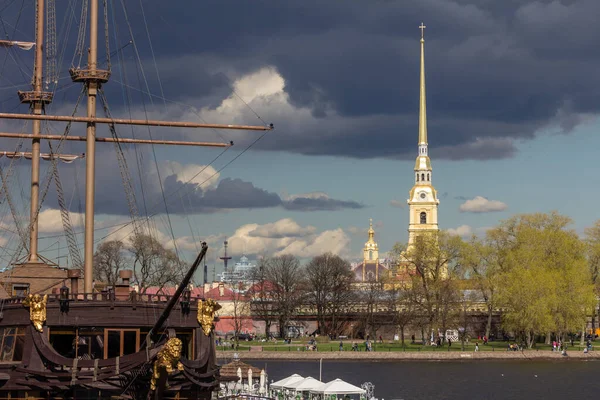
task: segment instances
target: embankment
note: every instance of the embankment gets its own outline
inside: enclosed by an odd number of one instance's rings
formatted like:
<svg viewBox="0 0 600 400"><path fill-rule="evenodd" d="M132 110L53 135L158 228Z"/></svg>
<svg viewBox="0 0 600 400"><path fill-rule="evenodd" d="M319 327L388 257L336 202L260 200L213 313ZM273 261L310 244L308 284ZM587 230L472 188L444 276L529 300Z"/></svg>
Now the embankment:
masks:
<svg viewBox="0 0 600 400"><path fill-rule="evenodd" d="M560 352L526 350L524 351L488 351L472 352L450 351L418 351L402 352L398 351L386 352L354 352L350 351L336 352L322 352L292 351L288 352L262 351L245 351L237 353L242 360L316 360L320 359L329 360L362 360L375 361L398 360L429 360L434 361L457 360L569 360L600 360L600 352L594 351L587 353L580 351L569 352L565 357ZM217 358L222 359L231 359L236 352L230 351L217 351Z"/></svg>

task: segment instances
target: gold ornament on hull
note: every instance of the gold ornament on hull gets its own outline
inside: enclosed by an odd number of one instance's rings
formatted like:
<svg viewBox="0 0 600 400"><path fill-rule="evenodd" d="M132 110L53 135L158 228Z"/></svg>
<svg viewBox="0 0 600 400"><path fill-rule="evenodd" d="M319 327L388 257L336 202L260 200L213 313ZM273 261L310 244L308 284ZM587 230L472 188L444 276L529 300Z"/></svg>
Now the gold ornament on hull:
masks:
<svg viewBox="0 0 600 400"><path fill-rule="evenodd" d="M214 317L214 313L222 308L217 302L211 299L202 301L203 300L199 300L198 304L198 308L197 319L201 326L205 335L208 336L213 328Z"/></svg>
<svg viewBox="0 0 600 400"><path fill-rule="evenodd" d="M23 300L22 304L26 307L30 307L30 318L36 330L43 333L43 325L46 320L46 307L48 296L47 294L42 297L38 294L34 295L30 294Z"/></svg>
<svg viewBox="0 0 600 400"><path fill-rule="evenodd" d="M172 374L175 370L179 371L183 371L184 367L180 361L182 349L182 341L177 338L170 338L162 349L158 354L153 366L153 372L151 380L151 389L152 391L156 390L156 384L160 377L161 368L165 368L167 374Z"/></svg>

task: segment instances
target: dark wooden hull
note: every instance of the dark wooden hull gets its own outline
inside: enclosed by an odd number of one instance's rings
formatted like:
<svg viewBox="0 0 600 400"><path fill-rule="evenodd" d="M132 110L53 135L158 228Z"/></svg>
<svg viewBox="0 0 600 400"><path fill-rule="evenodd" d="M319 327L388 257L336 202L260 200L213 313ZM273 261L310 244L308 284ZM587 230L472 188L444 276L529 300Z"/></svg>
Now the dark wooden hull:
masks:
<svg viewBox="0 0 600 400"><path fill-rule="evenodd" d="M186 352L181 360L185 370L168 375L168 387L164 393L164 398L210 398L213 391L217 389L219 377L213 333L209 336L205 335L196 318L197 304L193 300L188 313L182 311L178 305L169 316L161 340L148 350L140 348L146 333L154 324L166 305L167 297L148 296L143 300L137 295L134 300L120 301L103 299L70 301L68 311L62 311L57 297L49 299L47 305L47 318L43 332L36 331L30 320L29 310L22 305L20 299L4 300L0 325L5 345L13 343L12 353L0 349L0 398L70 398L85 399L110 398L117 395L126 398L147 399L148 395L153 361L168 335L180 337L184 340ZM15 334L14 338L8 341L10 334ZM74 343L69 350L69 342ZM11 357L18 360L9 361Z"/></svg>

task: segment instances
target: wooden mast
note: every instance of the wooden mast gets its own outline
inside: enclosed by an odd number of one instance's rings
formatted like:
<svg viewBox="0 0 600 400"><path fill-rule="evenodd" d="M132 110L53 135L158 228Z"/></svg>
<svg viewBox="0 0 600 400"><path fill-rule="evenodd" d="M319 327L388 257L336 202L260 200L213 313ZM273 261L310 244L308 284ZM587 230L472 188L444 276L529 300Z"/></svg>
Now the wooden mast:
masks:
<svg viewBox="0 0 600 400"><path fill-rule="evenodd" d="M53 140L69 140L86 141L86 195L84 261L84 293L91 294L93 290L92 283L93 267L95 174L95 142L110 142L217 147L229 147L234 143L175 141L120 138L100 138L96 136L96 123L189 128L227 129L264 131L274 129L273 124L262 126L223 124L213 124L177 121L137 120L96 117L96 99L98 91L102 84L108 81L111 71L98 69L97 61L98 17L98 0L90 0L90 42L88 52L88 65L84 68L71 68L69 72L73 81L85 83L87 95L87 117L44 115L44 105L52 102L53 92L42 92L42 76L44 25L44 0L37 0L36 20L36 48L34 70L33 91L19 91L19 96L22 103L30 103L33 112L29 114L7 113L0 113L0 119L32 120L32 134L0 132L0 137L11 138L32 138L31 207L31 220L29 262L38 262L38 229L40 150L40 139ZM81 122L87 124L86 137L41 134L41 124L42 120L68 122ZM0 41L0 48L17 45L26 49L31 48L30 43L6 41Z"/></svg>
<svg viewBox="0 0 600 400"><path fill-rule="evenodd" d="M20 92L19 95L22 102L29 103L32 110L33 115L42 115L44 104L52 101L52 94L42 92L43 78L43 52L44 30L44 0L36 0L36 39L34 69L33 86L33 92ZM31 193L30 216L30 228L29 237L30 241L28 262L33 263L38 263L38 221L39 191L40 149L41 120L34 120L32 123L32 148Z"/></svg>

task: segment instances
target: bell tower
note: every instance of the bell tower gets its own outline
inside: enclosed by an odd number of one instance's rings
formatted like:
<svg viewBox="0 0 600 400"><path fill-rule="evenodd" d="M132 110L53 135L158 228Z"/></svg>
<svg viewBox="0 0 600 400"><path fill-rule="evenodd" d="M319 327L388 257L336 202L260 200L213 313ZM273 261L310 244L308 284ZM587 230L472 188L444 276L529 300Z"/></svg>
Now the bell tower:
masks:
<svg viewBox="0 0 600 400"><path fill-rule="evenodd" d="M424 56L424 29L426 28L422 22L420 27L421 31L420 50L420 89L418 153L415 164L414 171L415 182L413 187L409 193L409 198L407 202L409 206L409 238L408 245L411 246L420 232L434 232L439 230L438 223L438 210L439 200L435 189L432 184L432 170L431 161L428 155L427 128L426 103L425 77Z"/></svg>
<svg viewBox="0 0 600 400"><path fill-rule="evenodd" d="M368 240L365 244L363 249L364 259L364 264L369 263L378 262L379 258L378 251L378 244L375 242L374 237L375 232L373 228L372 219L370 219L370 227L368 233Z"/></svg>

